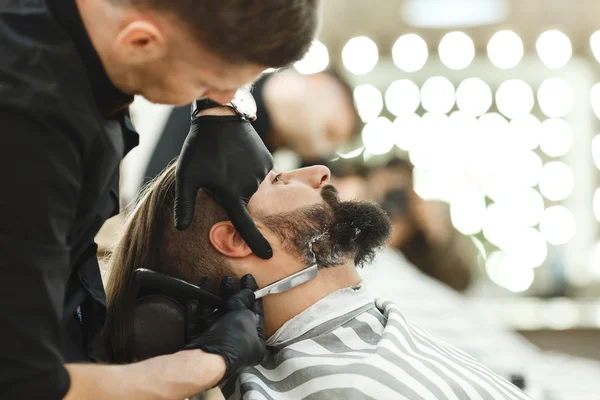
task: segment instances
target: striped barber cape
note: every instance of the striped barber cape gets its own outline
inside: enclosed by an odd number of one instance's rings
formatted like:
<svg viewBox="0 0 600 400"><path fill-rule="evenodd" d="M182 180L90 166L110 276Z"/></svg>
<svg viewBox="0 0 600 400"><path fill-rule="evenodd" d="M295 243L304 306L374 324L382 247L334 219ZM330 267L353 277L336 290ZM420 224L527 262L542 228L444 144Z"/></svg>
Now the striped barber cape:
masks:
<svg viewBox="0 0 600 400"><path fill-rule="evenodd" d="M405 319L396 305L390 302L374 301L363 285L335 291L287 322L267 341L268 355L264 362L232 378L221 387L225 399L312 399L357 399L460 400L518 400L529 398L511 384L464 353L432 337Z"/></svg>

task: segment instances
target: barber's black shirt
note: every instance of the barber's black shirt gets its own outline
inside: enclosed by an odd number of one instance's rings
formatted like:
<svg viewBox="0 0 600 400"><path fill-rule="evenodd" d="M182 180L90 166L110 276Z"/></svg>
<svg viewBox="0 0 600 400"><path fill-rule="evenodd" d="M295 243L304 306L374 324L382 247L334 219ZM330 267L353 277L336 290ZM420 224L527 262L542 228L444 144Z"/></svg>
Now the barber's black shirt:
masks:
<svg viewBox="0 0 600 400"><path fill-rule="evenodd" d="M137 142L137 136L128 118L127 107L132 98L116 89L107 76L85 30L73 0L9 0L0 2L0 174L0 294L0 399L61 399L69 388L69 377L63 366L65 362L104 361L104 346L99 334L104 322L106 310L105 297L96 256L95 234L106 219L115 214L118 207L118 166L120 161Z"/></svg>

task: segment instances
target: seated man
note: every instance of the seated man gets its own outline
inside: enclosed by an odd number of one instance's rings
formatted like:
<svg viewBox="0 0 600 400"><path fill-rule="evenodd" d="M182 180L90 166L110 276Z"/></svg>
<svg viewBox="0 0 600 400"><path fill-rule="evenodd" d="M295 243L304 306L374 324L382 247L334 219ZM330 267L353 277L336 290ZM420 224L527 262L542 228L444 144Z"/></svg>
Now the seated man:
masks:
<svg viewBox="0 0 600 400"><path fill-rule="evenodd" d="M320 268L315 279L286 292L264 297L265 332L268 339L268 355L261 365L244 371L221 386L226 399L256 398L265 399L522 399L528 398L515 387L463 353L433 338L406 320L393 303L373 301L362 284L356 268L370 261L389 236L390 221L380 207L368 202L340 201L334 187L329 184L329 169L318 166L281 173L271 172L249 202L249 210L258 227L273 246L273 257L267 261L254 256L219 206L203 192L199 193L193 225L186 232L177 231L171 223L176 169L172 165L142 194L113 256L108 287L109 313L106 334L117 361L130 361L135 341L145 334L153 336L153 330L131 334L133 300L126 291L134 268L151 268L195 283L205 275L215 280L230 275L239 278L251 272L261 287L316 263Z"/></svg>

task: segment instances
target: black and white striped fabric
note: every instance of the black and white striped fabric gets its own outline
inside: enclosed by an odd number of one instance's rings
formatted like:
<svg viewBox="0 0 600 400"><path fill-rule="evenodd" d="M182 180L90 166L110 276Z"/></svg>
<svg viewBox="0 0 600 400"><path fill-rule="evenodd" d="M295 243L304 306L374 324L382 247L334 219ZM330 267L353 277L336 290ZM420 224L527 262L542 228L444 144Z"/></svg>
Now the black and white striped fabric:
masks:
<svg viewBox="0 0 600 400"><path fill-rule="evenodd" d="M431 335L465 352L495 372L506 378L517 375L525 378L526 393L535 400L600 400L600 362L571 356L541 351L488 312L484 313L470 303L468 298L451 289L440 282L424 274L404 258L400 252L390 249L386 249L379 253L371 265L359 270L364 282L374 297L391 301L399 307L404 317L426 331Z"/></svg>
<svg viewBox="0 0 600 400"><path fill-rule="evenodd" d="M529 398L514 386L467 355L432 337L406 320L394 303L373 300L363 286L341 289L323 299L289 321L268 340L269 356L260 366L248 369L222 386L225 399L388 399L433 400L443 399L460 400L517 400Z"/></svg>

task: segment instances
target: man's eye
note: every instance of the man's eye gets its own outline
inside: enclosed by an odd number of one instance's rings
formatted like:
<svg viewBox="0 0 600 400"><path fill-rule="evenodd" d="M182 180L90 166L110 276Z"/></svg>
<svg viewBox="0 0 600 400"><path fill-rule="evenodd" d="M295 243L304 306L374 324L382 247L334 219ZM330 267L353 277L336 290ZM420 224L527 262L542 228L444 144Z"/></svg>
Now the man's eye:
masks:
<svg viewBox="0 0 600 400"><path fill-rule="evenodd" d="M276 175L272 182L272 183L281 182L282 182L281 178L282 174L280 173Z"/></svg>

